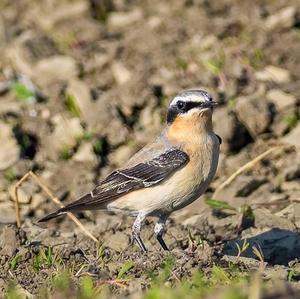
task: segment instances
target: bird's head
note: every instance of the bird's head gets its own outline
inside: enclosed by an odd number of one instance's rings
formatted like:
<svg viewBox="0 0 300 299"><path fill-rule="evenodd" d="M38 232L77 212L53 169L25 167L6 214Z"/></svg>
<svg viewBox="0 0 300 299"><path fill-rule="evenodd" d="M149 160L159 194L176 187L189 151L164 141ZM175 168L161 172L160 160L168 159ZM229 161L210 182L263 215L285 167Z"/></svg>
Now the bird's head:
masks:
<svg viewBox="0 0 300 299"><path fill-rule="evenodd" d="M170 133L172 132L177 135L186 134L190 135L194 133L198 135L203 131L212 130L212 115L213 107L217 104L207 92L203 90L188 90L180 93L175 96L172 100L169 106L167 113L167 124L169 128Z"/></svg>
<svg viewBox="0 0 300 299"><path fill-rule="evenodd" d="M177 118L186 119L192 119L196 121L203 121L208 118L211 118L212 112L213 107L217 104L207 92L203 90L188 90L180 93L175 96L171 102L167 114L167 122L170 126Z"/></svg>

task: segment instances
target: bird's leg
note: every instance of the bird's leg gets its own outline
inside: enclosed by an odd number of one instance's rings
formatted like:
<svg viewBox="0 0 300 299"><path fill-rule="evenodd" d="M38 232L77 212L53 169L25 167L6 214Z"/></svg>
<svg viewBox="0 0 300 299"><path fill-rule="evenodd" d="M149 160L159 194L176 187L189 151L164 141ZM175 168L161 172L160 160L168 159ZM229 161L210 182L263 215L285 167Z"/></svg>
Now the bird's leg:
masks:
<svg viewBox="0 0 300 299"><path fill-rule="evenodd" d="M158 221L155 225L154 231L157 239L163 249L164 250L169 251L169 249L165 243L162 237L162 235L163 235L166 222L168 215L163 215L159 217Z"/></svg>
<svg viewBox="0 0 300 299"><path fill-rule="evenodd" d="M132 236L133 238L137 243L143 253L145 253L147 250L143 242L140 237L140 233L142 224L145 219L146 218L144 214L139 214L136 219L132 227Z"/></svg>

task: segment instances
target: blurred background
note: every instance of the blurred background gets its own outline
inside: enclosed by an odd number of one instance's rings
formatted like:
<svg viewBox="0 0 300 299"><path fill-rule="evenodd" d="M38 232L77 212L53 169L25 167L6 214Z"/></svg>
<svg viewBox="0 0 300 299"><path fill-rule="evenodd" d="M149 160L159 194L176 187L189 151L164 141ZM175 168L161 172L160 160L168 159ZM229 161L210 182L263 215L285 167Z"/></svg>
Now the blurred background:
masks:
<svg viewBox="0 0 300 299"><path fill-rule="evenodd" d="M61 201L68 202L90 190L97 181L122 164L135 152L154 138L164 125L167 106L172 97L182 89L201 88L208 90L219 104L214 113L214 129L223 139L218 173L206 196L209 196L228 176L261 153L278 144L300 145L299 107L300 101L300 2L296 0L263 1L205 0L73 0L0 0L0 223L15 223L15 216L12 187L28 170L33 170ZM290 261L299 257L300 241L298 234L300 227L300 151L290 148L268 156L218 193L217 199L226 201L235 207L251 205L255 215L255 227L251 224L245 227L241 237L251 237L274 228L288 230L287 234L274 237L267 245L265 257L274 264L286 265ZM207 206L200 200L172 217L175 222L206 230L206 236L211 242L234 238L237 218L221 218L209 213L203 214ZM32 225L33 221L55 208L54 204L32 180L23 184L19 191L23 227L41 239L44 230ZM103 215L97 218L90 211L78 215L82 220L87 219L91 230L98 232L110 218ZM75 225L66 218L48 224L54 234L58 223L65 234ZM112 242L110 238L103 238L112 246L128 246ZM128 221L128 237L132 222ZM120 218L116 218L114 225L120 223ZM184 245L186 234L181 236ZM125 240L119 234L116 239ZM274 244L279 244L281 252Z"/></svg>
<svg viewBox="0 0 300 299"><path fill-rule="evenodd" d="M299 122L300 34L299 1L251 1L228 1L182 0L178 1L82 0L7 1L1 0L0 6L0 223L14 222L11 186L30 169L36 171L60 199L65 201L73 199L92 188L94 183L127 160L134 152L153 139L164 125L166 109L172 96L183 89L202 87L211 92L219 105L214 114L214 128L223 140L219 172L210 192L230 174L258 154L284 139L299 144L300 134ZM300 172L298 155L293 152L278 162L269 162L237 185L246 184L246 197L263 184L262 199L270 198L269 193L283 188L277 185L285 182L286 176L299 178ZM28 216L39 217L54 206L42 195L34 184L29 182L24 184L20 192L23 218ZM219 196L221 200L233 200L238 195L233 191ZM282 197L289 197L292 186ZM291 194L296 198L299 192ZM281 179L277 177L280 169Z"/></svg>

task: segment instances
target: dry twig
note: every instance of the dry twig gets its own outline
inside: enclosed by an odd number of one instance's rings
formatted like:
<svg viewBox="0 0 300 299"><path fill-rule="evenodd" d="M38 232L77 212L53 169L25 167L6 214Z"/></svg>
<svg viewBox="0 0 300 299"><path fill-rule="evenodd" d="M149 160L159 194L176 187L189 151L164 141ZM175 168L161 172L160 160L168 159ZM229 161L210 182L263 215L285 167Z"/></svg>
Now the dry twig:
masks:
<svg viewBox="0 0 300 299"><path fill-rule="evenodd" d="M19 199L18 194L18 190L23 182L29 178L30 177L35 181L37 185L41 187L42 190L46 193L49 198L57 204L60 208L64 207L63 203L56 197L54 195L46 185L42 182L38 176L31 171L29 171L18 181L14 187L15 202L16 218L17 226L19 227L21 226L20 209ZM67 216L89 237L96 242L99 243L99 242L96 237L94 237L72 213L67 213Z"/></svg>
<svg viewBox="0 0 300 299"><path fill-rule="evenodd" d="M277 150L282 149L290 148L292 146L288 145L278 145L280 146L275 146L269 149L256 157L252 160L241 167L236 171L219 186L215 191L212 197L213 198L215 199L216 198L218 193L226 187L233 181L242 173L251 169L259 162L267 156L273 152Z"/></svg>

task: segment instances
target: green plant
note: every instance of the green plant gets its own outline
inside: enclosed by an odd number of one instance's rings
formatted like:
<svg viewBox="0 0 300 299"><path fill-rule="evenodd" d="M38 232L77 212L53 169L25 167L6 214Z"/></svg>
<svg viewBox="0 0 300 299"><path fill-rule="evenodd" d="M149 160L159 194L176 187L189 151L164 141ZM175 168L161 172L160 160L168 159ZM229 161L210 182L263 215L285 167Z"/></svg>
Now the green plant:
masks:
<svg viewBox="0 0 300 299"><path fill-rule="evenodd" d="M121 270L120 268L119 272L117 276L117 279L123 279L125 275L126 275L128 271L134 267L134 265L133 261L130 260L128 261L122 265Z"/></svg>
<svg viewBox="0 0 300 299"><path fill-rule="evenodd" d="M74 150L68 146L63 146L60 151L59 154L59 158L63 160L67 160L71 159L74 153Z"/></svg>
<svg viewBox="0 0 300 299"><path fill-rule="evenodd" d="M11 270L15 270L17 267L17 265L21 257L21 256L17 254L17 255L14 256L10 262L10 268Z"/></svg>
<svg viewBox="0 0 300 299"><path fill-rule="evenodd" d="M10 168L9 168L5 170L4 173L4 177L7 181L11 183L11 182L15 181L16 177L16 174L14 169Z"/></svg>
<svg viewBox="0 0 300 299"><path fill-rule="evenodd" d="M205 63L206 68L213 74L215 75L219 75L222 71L225 65L225 55L223 54L221 55L220 55L210 59L207 61Z"/></svg>
<svg viewBox="0 0 300 299"><path fill-rule="evenodd" d="M299 118L296 112L295 111L291 111L287 113L283 116L284 123L285 122L290 130L291 129L292 129L296 127L299 121Z"/></svg>
<svg viewBox="0 0 300 299"><path fill-rule="evenodd" d="M73 95L67 94L65 96L65 103L67 107L67 108L71 113L72 115L76 117L80 117L81 113L80 109L76 101L76 99Z"/></svg>
<svg viewBox="0 0 300 299"><path fill-rule="evenodd" d="M10 88L11 92L12 90L17 97L17 98L27 103L30 103L35 101L35 97L33 92L28 89L25 85L19 82L15 82L11 84Z"/></svg>
<svg viewBox="0 0 300 299"><path fill-rule="evenodd" d="M236 208L235 208L231 206L226 202L213 199L209 198L205 198L205 203L211 208L217 210L231 210L236 211Z"/></svg>

